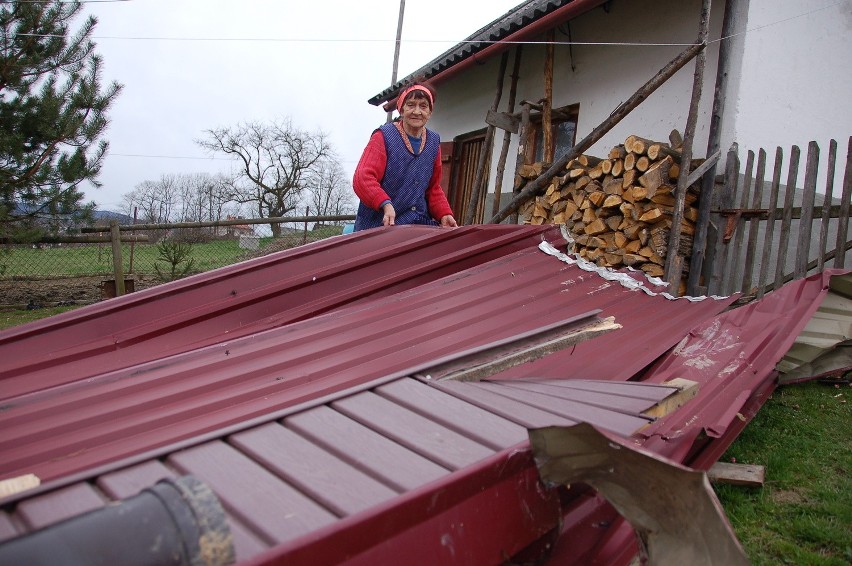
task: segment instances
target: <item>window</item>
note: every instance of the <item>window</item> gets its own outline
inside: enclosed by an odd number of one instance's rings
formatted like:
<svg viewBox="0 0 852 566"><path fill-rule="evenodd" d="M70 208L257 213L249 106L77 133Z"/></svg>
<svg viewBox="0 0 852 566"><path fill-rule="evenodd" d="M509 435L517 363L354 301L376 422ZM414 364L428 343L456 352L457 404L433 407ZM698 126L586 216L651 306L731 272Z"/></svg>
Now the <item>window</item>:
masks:
<svg viewBox="0 0 852 566"><path fill-rule="evenodd" d="M575 145L578 109L578 104L551 110L551 133L554 146L554 162L564 155ZM526 158L526 163L533 163L543 161L544 157L542 121L541 113L531 115L530 126L530 138L533 142L528 145L529 149Z"/></svg>

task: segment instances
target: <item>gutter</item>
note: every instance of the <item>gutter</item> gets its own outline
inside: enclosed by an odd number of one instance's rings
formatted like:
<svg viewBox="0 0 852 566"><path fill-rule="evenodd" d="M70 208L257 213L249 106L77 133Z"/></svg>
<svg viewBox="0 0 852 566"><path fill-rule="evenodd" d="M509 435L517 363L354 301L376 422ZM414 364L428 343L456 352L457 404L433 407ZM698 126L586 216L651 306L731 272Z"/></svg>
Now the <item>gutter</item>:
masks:
<svg viewBox="0 0 852 566"><path fill-rule="evenodd" d="M426 84L439 84L474 65L482 65L490 58L501 54L512 46L514 42L524 41L541 34L604 3L608 0L576 0L534 21L518 30L478 51L475 51L461 61L434 75L425 79ZM386 111L395 107L396 96L386 101L383 107ZM400 86L408 79L418 75L425 67L421 68L400 81ZM374 98L367 101L378 106L383 100Z"/></svg>

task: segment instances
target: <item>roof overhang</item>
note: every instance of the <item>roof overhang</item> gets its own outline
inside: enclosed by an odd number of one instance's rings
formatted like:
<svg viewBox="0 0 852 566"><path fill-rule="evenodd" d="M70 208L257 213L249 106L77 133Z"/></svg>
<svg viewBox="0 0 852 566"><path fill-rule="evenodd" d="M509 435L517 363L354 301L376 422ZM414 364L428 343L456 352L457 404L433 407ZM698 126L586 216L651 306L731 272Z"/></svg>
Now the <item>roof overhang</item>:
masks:
<svg viewBox="0 0 852 566"><path fill-rule="evenodd" d="M518 42L527 41L560 24L570 20L606 2L608 0L531 0L515 8L496 20L482 28L458 44L409 75L393 84L367 101L374 106L393 102L403 86L413 80L435 84L442 82L475 64L481 65L491 58L501 54Z"/></svg>

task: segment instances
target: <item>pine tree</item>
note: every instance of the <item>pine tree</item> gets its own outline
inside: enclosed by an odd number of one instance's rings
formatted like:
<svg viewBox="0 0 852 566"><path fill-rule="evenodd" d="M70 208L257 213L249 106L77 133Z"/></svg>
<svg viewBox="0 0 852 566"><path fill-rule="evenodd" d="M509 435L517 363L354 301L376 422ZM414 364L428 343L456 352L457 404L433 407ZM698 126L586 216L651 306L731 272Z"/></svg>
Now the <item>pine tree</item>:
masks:
<svg viewBox="0 0 852 566"><path fill-rule="evenodd" d="M102 91L100 78L102 62L90 38L97 22L90 16L76 32L71 31L71 22L83 9L79 2L20 0L0 3L0 165L0 232L5 236L19 235L23 232L55 232L59 230L58 219L84 210L82 184L85 180L99 187L97 179L108 145L102 137L109 123L105 113L122 88L115 82Z"/></svg>

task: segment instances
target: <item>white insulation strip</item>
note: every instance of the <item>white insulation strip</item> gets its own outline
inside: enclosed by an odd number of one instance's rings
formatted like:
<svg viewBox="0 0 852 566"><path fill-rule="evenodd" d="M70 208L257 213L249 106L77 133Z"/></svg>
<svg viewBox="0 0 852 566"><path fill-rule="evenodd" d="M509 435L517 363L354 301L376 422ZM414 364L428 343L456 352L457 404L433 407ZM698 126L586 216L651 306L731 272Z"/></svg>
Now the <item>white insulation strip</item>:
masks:
<svg viewBox="0 0 852 566"><path fill-rule="evenodd" d="M727 298L719 296L700 296L694 297L690 296L676 297L667 292L656 292L632 276L627 273L615 271L609 268L602 267L578 257L572 257L558 250L548 242L544 241L539 244L539 249L545 253L557 258L567 264L576 266L585 271L596 273L606 280L616 282L631 290L640 290L651 296L661 296L670 300L684 299L693 302L702 301L709 298L717 300ZM647 276L644 272L627 267L629 270L641 275L651 284L658 288L667 288L667 284L660 278Z"/></svg>

